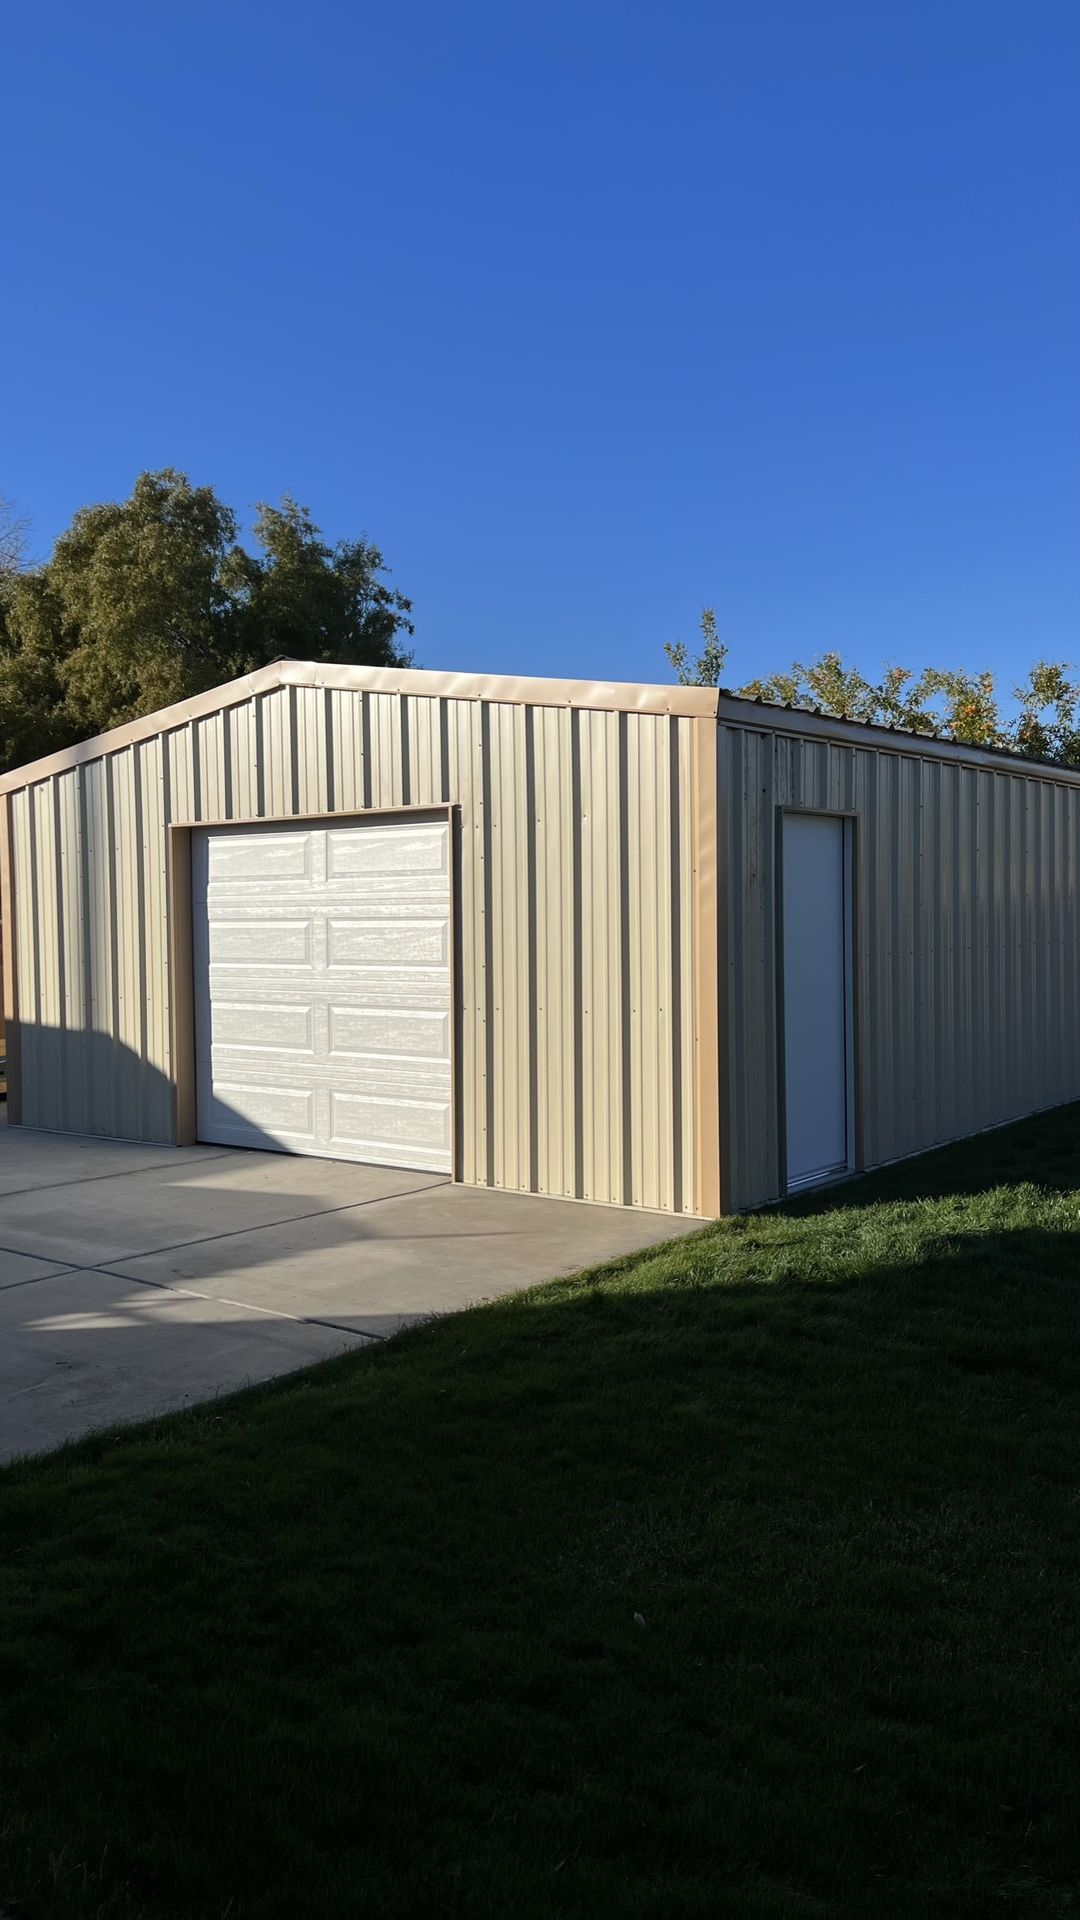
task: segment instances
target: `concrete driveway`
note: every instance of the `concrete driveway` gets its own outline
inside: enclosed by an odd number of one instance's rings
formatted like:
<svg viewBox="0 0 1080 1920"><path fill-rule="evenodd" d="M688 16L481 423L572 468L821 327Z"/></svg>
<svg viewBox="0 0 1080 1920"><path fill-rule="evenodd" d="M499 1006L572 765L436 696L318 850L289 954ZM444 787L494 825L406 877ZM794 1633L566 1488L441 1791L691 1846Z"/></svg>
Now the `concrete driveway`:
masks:
<svg viewBox="0 0 1080 1920"><path fill-rule="evenodd" d="M702 1223L661 1214L454 1186L441 1177L275 1154L206 1147L176 1149L34 1132L0 1125L0 1459L51 1447L96 1428L193 1404L389 1335L408 1323L497 1296L693 1230Z"/></svg>

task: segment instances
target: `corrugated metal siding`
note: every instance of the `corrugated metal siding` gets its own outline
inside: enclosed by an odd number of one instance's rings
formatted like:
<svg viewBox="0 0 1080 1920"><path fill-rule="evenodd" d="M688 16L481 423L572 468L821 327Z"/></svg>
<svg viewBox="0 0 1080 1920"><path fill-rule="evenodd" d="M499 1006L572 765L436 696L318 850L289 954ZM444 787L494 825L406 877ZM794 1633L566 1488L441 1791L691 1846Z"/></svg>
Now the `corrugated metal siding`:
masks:
<svg viewBox="0 0 1080 1920"><path fill-rule="evenodd" d="M172 1137L166 853L166 824L454 803L458 804L456 964L459 1174L468 1182L679 1211L694 1211L693 954L691 718L285 685L13 792L18 987L23 1036L23 1123L159 1141Z"/></svg>
<svg viewBox="0 0 1080 1920"><path fill-rule="evenodd" d="M779 1195L776 873L777 808L793 805L855 814L857 1062L864 1165L870 1167L1080 1096L1080 920L1076 871L1080 857L1080 789L1018 772L978 770L904 752L859 748L724 725L719 730L720 816L728 878L728 1108L725 1143L726 1205L735 1208L762 1203Z"/></svg>

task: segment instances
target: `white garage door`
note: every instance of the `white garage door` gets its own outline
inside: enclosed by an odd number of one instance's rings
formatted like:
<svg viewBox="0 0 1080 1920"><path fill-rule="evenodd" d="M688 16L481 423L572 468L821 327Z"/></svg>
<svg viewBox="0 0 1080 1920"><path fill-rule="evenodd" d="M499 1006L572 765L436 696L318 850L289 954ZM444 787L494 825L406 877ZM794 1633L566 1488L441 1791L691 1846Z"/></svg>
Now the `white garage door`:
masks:
<svg viewBox="0 0 1080 1920"><path fill-rule="evenodd" d="M448 1172L451 1167L451 1051L449 826L445 820L408 822L396 820L314 827L199 830L192 837L194 979L198 1134L205 1141Z"/></svg>

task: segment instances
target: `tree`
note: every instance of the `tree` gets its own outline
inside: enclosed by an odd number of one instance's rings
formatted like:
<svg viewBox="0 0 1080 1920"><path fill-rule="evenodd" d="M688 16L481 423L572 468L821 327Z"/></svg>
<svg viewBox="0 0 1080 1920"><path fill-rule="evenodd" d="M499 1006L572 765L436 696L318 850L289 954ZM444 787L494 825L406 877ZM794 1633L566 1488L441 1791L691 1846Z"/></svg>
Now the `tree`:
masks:
<svg viewBox="0 0 1080 1920"><path fill-rule="evenodd" d="M1016 743L1020 751L1031 757L1070 766L1080 766L1080 727L1077 716L1080 703L1080 684L1069 678L1067 665L1040 661L1030 671L1027 681L1014 690L1020 709L1016 730Z"/></svg>
<svg viewBox="0 0 1080 1920"><path fill-rule="evenodd" d="M60 676L73 726L81 735L97 732L188 696L243 670L236 606L237 520L208 487L193 487L183 475L167 470L139 476L129 501L85 507L58 541L44 573L60 617L56 637L61 655Z"/></svg>
<svg viewBox="0 0 1080 1920"><path fill-rule="evenodd" d="M27 520L17 513L13 505L4 494L0 492L0 581L17 574L25 564L27 533Z"/></svg>
<svg viewBox="0 0 1080 1920"><path fill-rule="evenodd" d="M327 546L307 509L286 498L279 507L260 505L254 529L255 552L240 545L236 516L209 487L193 485L183 473L167 469L139 476L129 500L81 509L42 567L5 576L0 592L0 766L7 766L160 708L286 655L354 664L406 664L398 636L412 633L411 602L385 584L385 566L379 549L364 538Z"/></svg>
<svg viewBox="0 0 1080 1920"><path fill-rule="evenodd" d="M5 582L0 597L0 771L60 748L76 737L65 704L65 689L61 676L61 654L56 642L61 613L42 571L17 575Z"/></svg>
<svg viewBox="0 0 1080 1920"><path fill-rule="evenodd" d="M287 496L278 508L261 502L253 531L264 558L245 556L247 604L240 624L263 661L283 657L371 664L407 664L411 656L403 653L395 641L400 632L412 633L411 602L378 578L385 570L381 552L365 539L341 543L333 550L323 542L308 510Z"/></svg>
<svg viewBox="0 0 1080 1920"><path fill-rule="evenodd" d="M741 696L953 740L980 747L1004 749L1051 764L1080 766L1080 682L1073 678L1068 663L1039 661L1013 693L1018 711L1010 720L1003 717L994 676L989 672L971 674L928 666L917 673L903 666L886 666L880 681L868 680L858 669L846 667L838 650L829 650L807 664L797 661L787 670L755 679L739 688ZM682 643L666 643L664 649L681 684L717 685L729 650L718 641L714 611L706 608L701 621L703 648L699 658L690 660Z"/></svg>
<svg viewBox="0 0 1080 1920"><path fill-rule="evenodd" d="M933 670L925 670L917 675L910 669L891 665L885 669L881 683L877 689L879 710L875 717L879 723L916 733L932 736L940 731L943 717L933 703L939 692Z"/></svg>
<svg viewBox="0 0 1080 1920"><path fill-rule="evenodd" d="M796 661L788 672L750 682L741 689L742 695L776 704L809 708L841 718L894 727L931 736L941 735L986 747L1007 744L1000 720L992 674L971 676L927 667L917 675L905 667L887 667L880 682L868 681L857 669L845 667L839 653L831 650L807 666Z"/></svg>
<svg viewBox="0 0 1080 1920"><path fill-rule="evenodd" d="M741 690L745 696L787 705L808 705L841 717L856 720L866 720L876 717L879 704L878 689L867 682L857 670L845 668L839 653L830 650L808 666L796 661L787 673L751 682Z"/></svg>
<svg viewBox="0 0 1080 1920"><path fill-rule="evenodd" d="M986 671L973 676L959 672L926 669L922 677L930 695L938 698L939 732L954 740L985 748L1010 748L1016 741L1002 723L993 673Z"/></svg>
<svg viewBox="0 0 1080 1920"><path fill-rule="evenodd" d="M705 607L700 617L699 630L702 645L700 653L693 659L689 658L685 644L681 642L666 642L664 649L679 684L709 687L719 687L729 648L719 639L714 608Z"/></svg>

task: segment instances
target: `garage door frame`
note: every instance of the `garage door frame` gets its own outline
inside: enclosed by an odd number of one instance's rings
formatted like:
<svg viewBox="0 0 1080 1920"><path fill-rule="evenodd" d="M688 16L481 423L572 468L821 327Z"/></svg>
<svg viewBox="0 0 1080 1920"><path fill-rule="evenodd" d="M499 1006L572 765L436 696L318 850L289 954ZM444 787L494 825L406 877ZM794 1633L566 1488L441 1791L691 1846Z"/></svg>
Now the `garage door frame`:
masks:
<svg viewBox="0 0 1080 1920"><path fill-rule="evenodd" d="M196 831L275 829L360 824L368 821L445 820L449 826L450 961L451 1180L460 1182L460 1108L458 1078L460 892L458 878L460 807L455 803L268 815L245 818L212 818L168 824L166 858L169 931L170 1032L174 1145L197 1145L195 1000L191 836Z"/></svg>

